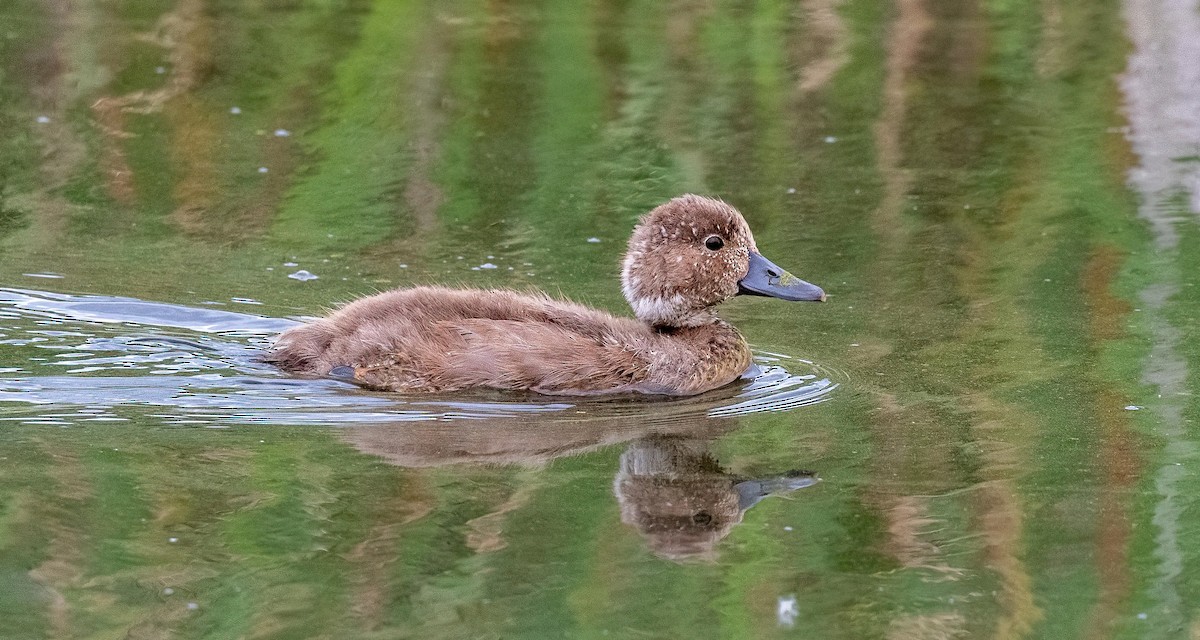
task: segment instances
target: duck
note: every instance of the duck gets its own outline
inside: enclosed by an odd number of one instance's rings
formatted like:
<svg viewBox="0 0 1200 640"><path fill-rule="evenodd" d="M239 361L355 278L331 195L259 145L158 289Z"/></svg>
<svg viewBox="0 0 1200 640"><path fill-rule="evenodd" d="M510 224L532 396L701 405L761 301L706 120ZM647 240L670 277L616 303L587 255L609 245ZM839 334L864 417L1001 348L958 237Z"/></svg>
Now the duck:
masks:
<svg viewBox="0 0 1200 640"><path fill-rule="evenodd" d="M726 386L739 379L753 365L750 347L740 332L717 315L714 307L738 295L764 296L786 301L826 301L826 293L818 286L798 278L761 255L743 214L723 200L687 193L654 208L639 219L629 239L621 270L621 289L635 317L622 317L542 293L426 286L387 291L350 302L325 317L283 332L262 359L292 374L343 378L367 389L400 392L456 392L477 388L530 392L554 396L584 396L608 394L695 395Z"/></svg>

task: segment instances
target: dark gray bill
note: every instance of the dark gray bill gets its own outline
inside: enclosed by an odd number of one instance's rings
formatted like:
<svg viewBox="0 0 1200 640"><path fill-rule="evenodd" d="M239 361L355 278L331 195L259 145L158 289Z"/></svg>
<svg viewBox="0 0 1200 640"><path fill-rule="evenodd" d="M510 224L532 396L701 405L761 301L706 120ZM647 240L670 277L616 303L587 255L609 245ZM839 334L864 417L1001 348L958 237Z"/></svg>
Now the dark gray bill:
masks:
<svg viewBox="0 0 1200 640"><path fill-rule="evenodd" d="M759 254L751 252L750 257L750 265L748 273L739 283L739 294L766 296L791 301L825 301L826 297L824 291L819 287L794 276Z"/></svg>

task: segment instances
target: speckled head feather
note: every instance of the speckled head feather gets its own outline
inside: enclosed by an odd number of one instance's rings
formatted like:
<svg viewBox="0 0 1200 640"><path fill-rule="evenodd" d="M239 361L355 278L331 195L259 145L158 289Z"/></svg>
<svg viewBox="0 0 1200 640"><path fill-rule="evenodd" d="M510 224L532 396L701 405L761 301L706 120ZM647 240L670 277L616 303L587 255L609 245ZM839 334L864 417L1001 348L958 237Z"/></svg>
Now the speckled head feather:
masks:
<svg viewBox="0 0 1200 640"><path fill-rule="evenodd" d="M655 326L681 327L698 326L714 320L712 307L736 295L739 290L738 282L748 273L751 252L758 251L747 223L737 210L721 201L688 193L660 205L642 217L630 238L622 272L623 293L639 319Z"/></svg>

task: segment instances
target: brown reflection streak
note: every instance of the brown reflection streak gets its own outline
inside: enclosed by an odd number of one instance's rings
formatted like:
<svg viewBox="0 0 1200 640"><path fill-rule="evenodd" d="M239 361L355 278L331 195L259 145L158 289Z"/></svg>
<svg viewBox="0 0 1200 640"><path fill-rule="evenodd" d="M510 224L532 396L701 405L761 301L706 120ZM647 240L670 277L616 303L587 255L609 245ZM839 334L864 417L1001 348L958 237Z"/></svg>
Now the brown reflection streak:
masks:
<svg viewBox="0 0 1200 640"><path fill-rule="evenodd" d="M441 153L440 144L445 123L443 104L447 73L450 67L451 56L450 43L455 22L448 18L439 17L419 46L417 56L423 63L412 79L406 94L410 99L410 108L406 111L410 120L408 128L412 133L413 161L405 188L404 197L418 233L429 233L437 229L437 211L446 198L432 176Z"/></svg>
<svg viewBox="0 0 1200 640"><path fill-rule="evenodd" d="M903 240L896 235L901 232L900 215L911 180L910 176L901 168L903 160L902 136L907 110L907 85L926 38L934 24L924 5L923 0L896 0L898 14L892 25L888 41L883 92L883 110L874 128L877 156L877 167L884 181L884 196L874 215L875 231L886 239L889 247L895 248Z"/></svg>
<svg viewBox="0 0 1200 640"><path fill-rule="evenodd" d="M353 592L350 598L352 612L366 630L374 630L384 623L390 585L389 569L397 558L396 546L404 527L425 517L432 512L436 504L436 498L429 488L425 472L416 470L405 473L403 487L380 506L376 521L367 534L344 558L356 568L350 577Z"/></svg>
<svg viewBox="0 0 1200 640"><path fill-rule="evenodd" d="M807 19L808 27L804 38L795 40L797 46L804 50L796 57L806 60L800 68L797 89L802 93L810 93L822 90L849 60L849 32L844 20L838 11L845 0L803 0L801 4Z"/></svg>
<svg viewBox="0 0 1200 640"><path fill-rule="evenodd" d="M1123 606L1132 593L1133 577L1130 569L1129 544L1132 537L1132 519L1127 509L1127 497L1140 476L1141 463L1126 412L1122 409L1129 401L1118 391L1107 386L1098 391L1095 398L1099 437L1100 483L1096 549L1099 597L1091 612L1088 637L1109 636ZM1090 339L1095 348L1101 348L1105 341L1122 338L1130 306L1126 301L1113 295L1110 290L1124 258L1113 246L1100 246L1091 254L1083 272L1081 285L1088 306Z"/></svg>
<svg viewBox="0 0 1200 640"><path fill-rule="evenodd" d="M535 485L531 482L523 482L512 495L494 510L484 515L470 520L465 523L469 530L466 537L466 545L477 553L490 553L504 548L509 544L503 537L503 528L506 515L521 508L529 503L534 492Z"/></svg>
<svg viewBox="0 0 1200 640"><path fill-rule="evenodd" d="M91 107L102 135L100 164L105 176L110 195L121 204L131 204L134 198L133 173L122 148L123 140L134 135L126 131L125 114L148 114L161 112L169 101L192 90L211 66L210 36L202 0L180 0L175 9L160 18L153 32L138 37L168 51L169 73L162 87L154 90L139 90L120 96L104 96L95 101ZM212 163L208 156L197 153L195 158L186 158L189 168L203 162ZM184 189L184 195L197 196L196 190L207 195L212 188L202 188L195 186L198 182ZM188 139L188 143L202 143L207 139L200 136Z"/></svg>
<svg viewBox="0 0 1200 640"><path fill-rule="evenodd" d="M70 604L62 592L77 587L82 582L84 558L88 546L86 534L67 523L77 515L76 508L94 497L77 456L58 447L43 444L42 448L53 463L47 466L53 480L55 500L45 505L52 511L38 519L46 524L46 531L41 533L48 539L46 547L46 560L28 572L31 578L45 587L48 593L48 617L53 638L73 637Z"/></svg>
<svg viewBox="0 0 1200 640"><path fill-rule="evenodd" d="M68 111L75 97L77 83L72 76L80 71L71 67L70 49L75 40L83 37L78 26L82 21L72 16L72 4L67 0L45 2L52 24L54 37L43 46L26 54L24 62L30 93L39 112L50 114L50 122L39 126L34 130L42 149L41 172L45 187L35 195L35 215L32 223L42 228L35 236L51 242L65 230L69 205L65 199L50 192L68 184L88 155L86 146L69 124Z"/></svg>

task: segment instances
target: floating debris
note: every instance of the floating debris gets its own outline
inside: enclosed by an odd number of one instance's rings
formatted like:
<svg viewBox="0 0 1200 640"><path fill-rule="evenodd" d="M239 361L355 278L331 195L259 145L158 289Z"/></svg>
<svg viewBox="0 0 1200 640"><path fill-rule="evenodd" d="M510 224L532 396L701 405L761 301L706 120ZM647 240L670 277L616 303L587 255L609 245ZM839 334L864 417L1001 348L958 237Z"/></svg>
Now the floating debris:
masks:
<svg viewBox="0 0 1200 640"><path fill-rule="evenodd" d="M159 75L165 74L166 72L166 68L162 66L159 66L155 68L155 73Z"/></svg>
<svg viewBox="0 0 1200 640"><path fill-rule="evenodd" d="M234 297L235 298L231 298L231 301L237 303L251 305L262 305L263 303L254 299Z"/></svg>
<svg viewBox="0 0 1200 640"><path fill-rule="evenodd" d="M37 278L54 279L61 279L65 277L65 276L53 273L23 273L22 275L29 277Z"/></svg>
<svg viewBox="0 0 1200 640"><path fill-rule="evenodd" d="M318 279L318 276L306 270L301 270L287 275L289 278L301 281L306 281Z"/></svg>
<svg viewBox="0 0 1200 640"><path fill-rule="evenodd" d="M173 595L174 593L174 589L169 587L162 589L162 594L168 596Z"/></svg>
<svg viewBox="0 0 1200 640"><path fill-rule="evenodd" d="M281 266L290 267L295 267L299 264L293 261L289 261L282 264L284 265Z"/></svg>
<svg viewBox="0 0 1200 640"><path fill-rule="evenodd" d="M600 238L596 237L591 237L587 238L587 243L599 243L601 242Z"/></svg>
<svg viewBox="0 0 1200 640"><path fill-rule="evenodd" d="M1128 405L1124 407L1124 410L1129 411L1137 411L1142 409L1143 407L1142 406L1134 405Z"/></svg>
<svg viewBox="0 0 1200 640"><path fill-rule="evenodd" d="M257 171L261 174L265 174L269 172L268 168L264 166L265 167L259 167Z"/></svg>
<svg viewBox="0 0 1200 640"><path fill-rule="evenodd" d="M40 124L46 124L50 122L50 118L47 116L39 116L36 118L36 122Z"/></svg>
<svg viewBox="0 0 1200 640"><path fill-rule="evenodd" d="M274 135L277 137L289 137L291 134L291 132L285 129L280 128L274 131Z"/></svg>
<svg viewBox="0 0 1200 640"><path fill-rule="evenodd" d="M787 194L794 194L797 192L796 188L792 187L786 190Z"/></svg>
<svg viewBox="0 0 1200 640"><path fill-rule="evenodd" d="M789 628L794 626L796 617L798 616L798 604L794 595L778 598L777 615L779 626Z"/></svg>
<svg viewBox="0 0 1200 640"><path fill-rule="evenodd" d="M836 143L838 139L836 137L832 136L827 136L823 139L825 143L830 144Z"/></svg>
<svg viewBox="0 0 1200 640"><path fill-rule="evenodd" d="M229 111L230 114L236 115L240 115L243 111L237 106L232 106Z"/></svg>
<svg viewBox="0 0 1200 640"><path fill-rule="evenodd" d="M482 264L478 267L481 269L496 269L499 267L498 266L489 262Z"/></svg>

